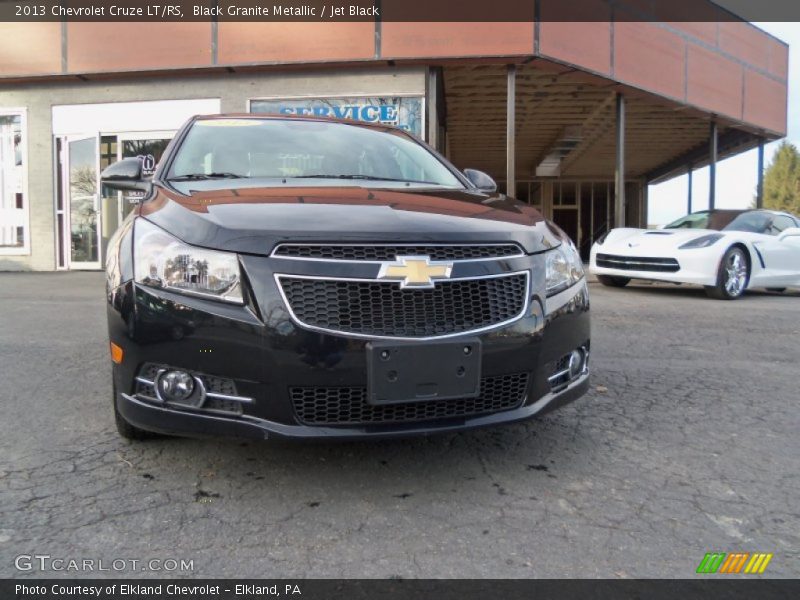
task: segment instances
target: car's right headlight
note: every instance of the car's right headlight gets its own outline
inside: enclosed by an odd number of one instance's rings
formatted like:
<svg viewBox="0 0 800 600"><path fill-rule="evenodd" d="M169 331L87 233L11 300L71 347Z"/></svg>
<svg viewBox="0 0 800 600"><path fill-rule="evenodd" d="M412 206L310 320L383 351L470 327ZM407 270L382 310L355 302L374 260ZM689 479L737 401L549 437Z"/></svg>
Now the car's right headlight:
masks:
<svg viewBox="0 0 800 600"><path fill-rule="evenodd" d="M548 297L558 293L578 282L584 275L582 260L573 243L569 242L562 244L556 248L546 253L546 293Z"/></svg>
<svg viewBox="0 0 800 600"><path fill-rule="evenodd" d="M243 304L240 268L237 255L233 253L196 247L185 243L143 218L137 218L134 227L134 273L136 282L147 286L165 289L176 292L206 297L233 303Z"/></svg>

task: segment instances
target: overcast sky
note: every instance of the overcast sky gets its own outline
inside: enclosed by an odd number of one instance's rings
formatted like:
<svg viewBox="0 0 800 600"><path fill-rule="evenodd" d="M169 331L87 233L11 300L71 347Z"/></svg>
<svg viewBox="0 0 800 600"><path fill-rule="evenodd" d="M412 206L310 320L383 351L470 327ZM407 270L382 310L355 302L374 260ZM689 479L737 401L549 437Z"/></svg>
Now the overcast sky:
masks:
<svg viewBox="0 0 800 600"><path fill-rule="evenodd" d="M744 208L750 205L755 194L757 179L757 150L752 150L717 163L716 207L721 208ZM800 147L800 23L787 23L756 23L759 27L776 36L790 45L789 68L788 133L787 139ZM662 225L682 216L686 211L688 177L682 176L656 186L649 186L649 220L651 224ZM701 210L708 207L708 167L693 172L693 210ZM765 146L765 166L769 164L778 143L774 142Z"/></svg>

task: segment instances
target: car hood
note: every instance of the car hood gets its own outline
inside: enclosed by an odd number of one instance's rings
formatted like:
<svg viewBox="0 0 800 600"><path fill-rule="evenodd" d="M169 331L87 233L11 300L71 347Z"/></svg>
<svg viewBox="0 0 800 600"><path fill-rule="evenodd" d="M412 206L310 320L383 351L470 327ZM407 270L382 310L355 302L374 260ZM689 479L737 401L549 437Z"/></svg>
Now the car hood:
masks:
<svg viewBox="0 0 800 600"><path fill-rule="evenodd" d="M617 229L615 235L609 239L609 243L598 247L599 252L612 251L623 251L628 254L634 255L644 252L650 252L671 251L690 241L705 235L723 233L715 230L699 229L670 229L654 230L632 229Z"/></svg>
<svg viewBox="0 0 800 600"><path fill-rule="evenodd" d="M558 246L564 238L563 232L547 220L535 209L499 194L451 190L381 190L358 187L309 188L241 188L194 192L186 195L155 185L153 197L142 203L139 214L187 243L204 247L253 254L269 254L275 245L283 241L353 242L518 242L530 254Z"/></svg>

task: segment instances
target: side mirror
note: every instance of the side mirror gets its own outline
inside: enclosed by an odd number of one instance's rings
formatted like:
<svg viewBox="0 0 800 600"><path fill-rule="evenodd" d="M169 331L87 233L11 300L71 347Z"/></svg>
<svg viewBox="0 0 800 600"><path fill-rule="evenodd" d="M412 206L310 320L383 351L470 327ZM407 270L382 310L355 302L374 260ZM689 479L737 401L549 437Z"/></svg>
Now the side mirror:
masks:
<svg viewBox="0 0 800 600"><path fill-rule="evenodd" d="M488 192L495 192L497 189L497 184L489 175L481 171L474 169L465 169L464 174L469 180L472 183L480 190Z"/></svg>
<svg viewBox="0 0 800 600"><path fill-rule="evenodd" d="M779 241L783 241L788 238L795 237L800 237L800 227L790 227L785 229L779 234L778 239Z"/></svg>
<svg viewBox="0 0 800 600"><path fill-rule="evenodd" d="M101 183L113 189L125 191L138 191L145 192L150 189L150 182L143 179L142 170L142 164L140 159L136 157L129 157L121 160L106 167L101 174Z"/></svg>

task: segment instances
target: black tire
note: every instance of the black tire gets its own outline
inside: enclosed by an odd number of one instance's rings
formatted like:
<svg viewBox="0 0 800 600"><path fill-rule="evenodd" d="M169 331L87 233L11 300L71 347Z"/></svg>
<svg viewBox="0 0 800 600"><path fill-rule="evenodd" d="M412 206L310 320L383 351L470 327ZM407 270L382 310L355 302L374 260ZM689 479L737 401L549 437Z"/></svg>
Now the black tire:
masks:
<svg viewBox="0 0 800 600"><path fill-rule="evenodd" d="M767 288L766 287L767 291L778 293L782 293L785 292L787 288L783 287L774 287L772 288Z"/></svg>
<svg viewBox="0 0 800 600"><path fill-rule="evenodd" d="M631 280L630 278L616 276L602 275L597 275L597 280L604 286L621 288L626 286Z"/></svg>
<svg viewBox="0 0 800 600"><path fill-rule="evenodd" d="M121 415L117 407L116 399L117 397L117 392L115 384L112 384L113 393L112 400L116 427L120 436L126 439L134 441L139 441L149 439L157 436L153 433L143 430L132 425Z"/></svg>
<svg viewBox="0 0 800 600"><path fill-rule="evenodd" d="M750 268L746 252L741 247L735 246L728 249L721 260L717 275L717 282L715 286L706 286L705 291L709 297L722 300L735 300L743 295L749 281Z"/></svg>

